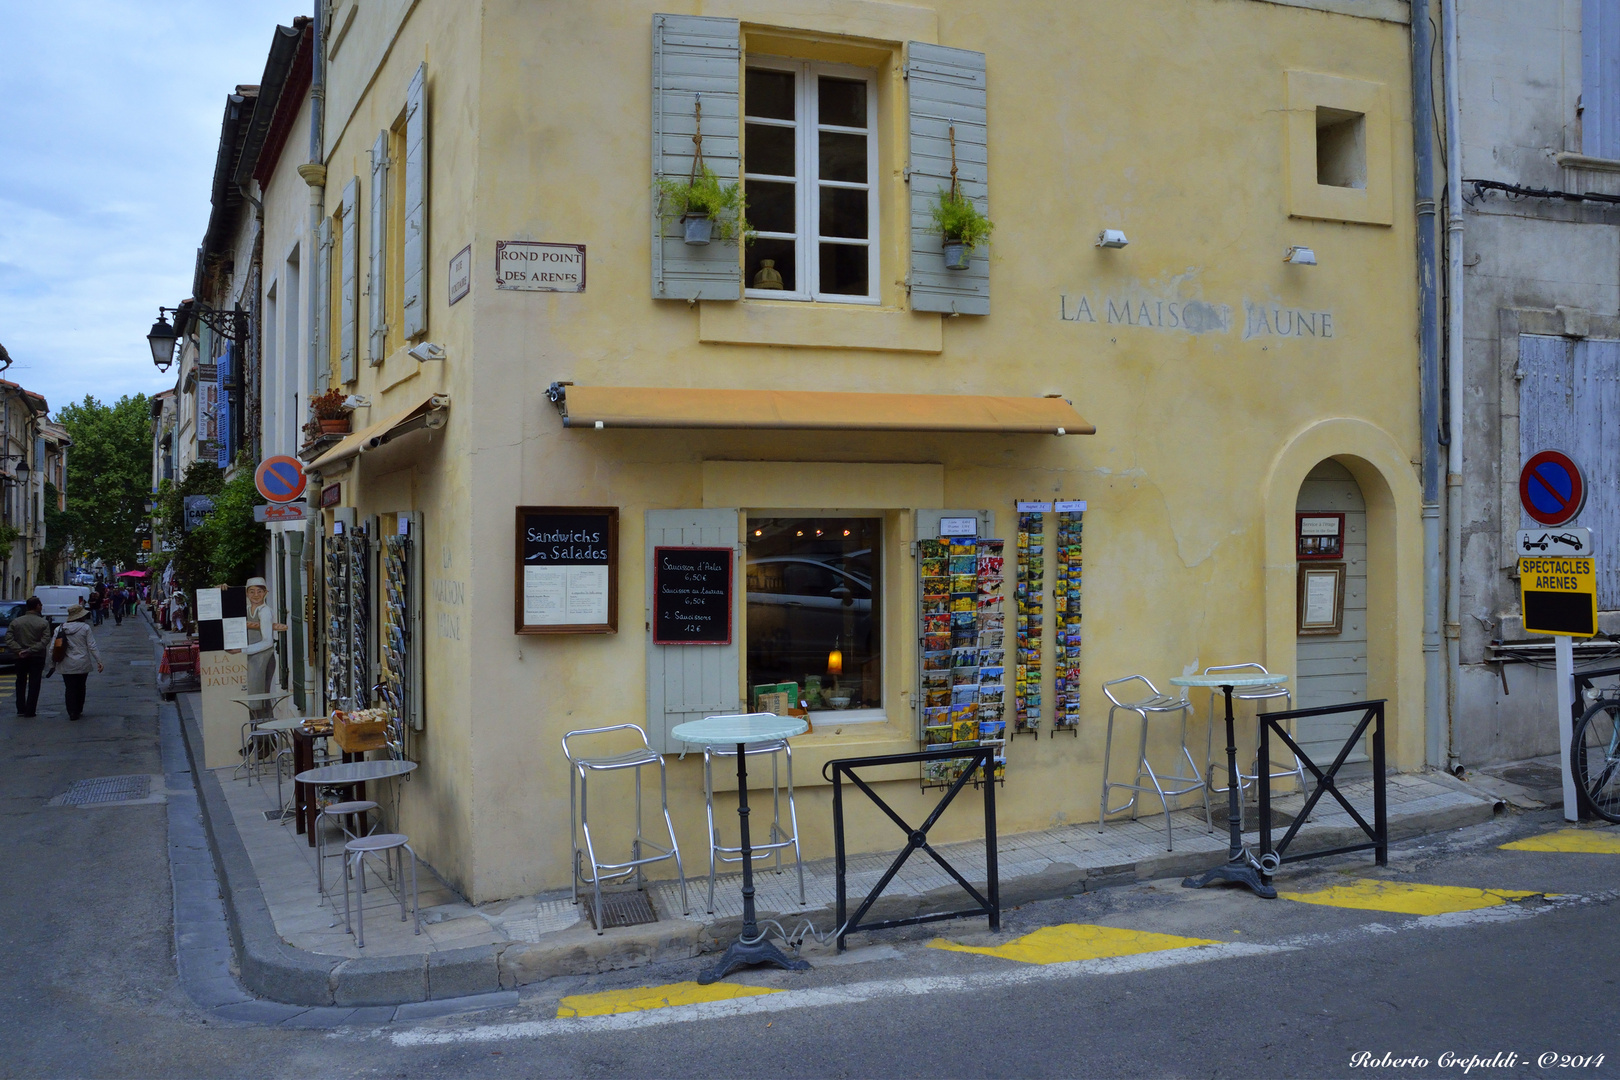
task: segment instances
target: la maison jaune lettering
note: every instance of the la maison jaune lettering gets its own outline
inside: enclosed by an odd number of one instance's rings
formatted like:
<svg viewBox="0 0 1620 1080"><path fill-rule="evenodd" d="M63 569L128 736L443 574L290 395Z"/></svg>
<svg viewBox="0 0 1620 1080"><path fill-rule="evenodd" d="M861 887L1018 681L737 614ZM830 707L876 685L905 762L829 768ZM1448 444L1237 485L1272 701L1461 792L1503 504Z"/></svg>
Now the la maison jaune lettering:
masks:
<svg viewBox="0 0 1620 1080"><path fill-rule="evenodd" d="M1071 323L1197 334L1229 334L1235 329L1234 311L1228 305L1164 296L1114 296L1060 293L1060 321ZM1332 311L1291 308L1275 304L1254 302L1244 299L1241 336L1244 341L1271 338L1333 340L1337 330Z"/></svg>

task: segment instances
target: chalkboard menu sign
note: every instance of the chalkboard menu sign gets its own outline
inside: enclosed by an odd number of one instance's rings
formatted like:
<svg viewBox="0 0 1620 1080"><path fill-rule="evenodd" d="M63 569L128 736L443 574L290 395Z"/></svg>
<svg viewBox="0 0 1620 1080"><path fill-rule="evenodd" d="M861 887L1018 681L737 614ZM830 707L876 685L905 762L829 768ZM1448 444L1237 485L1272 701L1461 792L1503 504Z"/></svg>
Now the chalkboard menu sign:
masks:
<svg viewBox="0 0 1620 1080"><path fill-rule="evenodd" d="M720 547L656 547L654 551L653 627L654 643L662 645L730 645L732 637L732 549Z"/></svg>
<svg viewBox="0 0 1620 1080"><path fill-rule="evenodd" d="M516 513L515 633L522 634L581 633L612 633L617 631L618 559L618 511L616 507L518 507Z"/></svg>

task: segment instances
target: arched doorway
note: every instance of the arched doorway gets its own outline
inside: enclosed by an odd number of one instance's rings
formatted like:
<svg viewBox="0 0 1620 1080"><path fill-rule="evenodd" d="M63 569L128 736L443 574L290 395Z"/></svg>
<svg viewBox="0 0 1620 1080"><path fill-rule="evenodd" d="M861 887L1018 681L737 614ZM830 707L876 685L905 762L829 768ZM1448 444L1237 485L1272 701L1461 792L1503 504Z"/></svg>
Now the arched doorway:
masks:
<svg viewBox="0 0 1620 1080"><path fill-rule="evenodd" d="M1327 458L1314 466L1299 487L1295 507L1303 548L1321 547L1321 558L1301 551L1299 562L1303 574L1315 573L1318 585L1333 582L1332 571L1343 577L1342 589L1317 589L1307 598L1307 584L1298 589L1296 604L1319 609L1328 602L1334 606L1336 627L1306 628L1297 607L1295 708L1308 708L1368 700L1368 558L1366 501L1354 474L1340 462ZM1298 733L1303 748L1318 762L1331 762L1360 717L1350 713L1300 722ZM1366 761L1365 741L1347 760ZM1329 530L1339 528L1337 538Z"/></svg>

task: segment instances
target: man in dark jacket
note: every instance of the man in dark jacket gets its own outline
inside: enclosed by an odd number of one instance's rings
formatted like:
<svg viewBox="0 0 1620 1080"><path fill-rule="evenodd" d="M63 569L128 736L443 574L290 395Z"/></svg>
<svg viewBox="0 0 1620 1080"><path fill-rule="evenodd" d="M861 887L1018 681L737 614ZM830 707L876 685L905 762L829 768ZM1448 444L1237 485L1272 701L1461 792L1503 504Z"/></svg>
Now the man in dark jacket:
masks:
<svg viewBox="0 0 1620 1080"><path fill-rule="evenodd" d="M19 717L34 717L51 637L49 624L42 615L42 603L38 597L30 597L25 603L25 612L12 620L7 630L7 645L19 655L16 670L16 709Z"/></svg>

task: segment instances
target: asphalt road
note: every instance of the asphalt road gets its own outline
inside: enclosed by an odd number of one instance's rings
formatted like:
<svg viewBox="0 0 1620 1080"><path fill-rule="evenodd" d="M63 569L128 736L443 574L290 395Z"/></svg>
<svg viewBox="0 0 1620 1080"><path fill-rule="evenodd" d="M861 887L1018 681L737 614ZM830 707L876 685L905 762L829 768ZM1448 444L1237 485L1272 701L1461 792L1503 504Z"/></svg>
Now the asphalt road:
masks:
<svg viewBox="0 0 1620 1080"><path fill-rule="evenodd" d="M98 630L109 672L92 678L85 719L66 722L59 679L48 682L38 720L21 720L0 700L0 1077L379 1076L1150 1076L1310 1077L1466 1075L1443 1055L1517 1060L1510 1066L1470 1068L1466 1076L1620 1076L1620 855L1500 850L1501 842L1561 827L1551 815L1512 815L1473 829L1398 846L1384 872L1359 855L1289 869L1277 882L1285 892L1308 893L1361 880L1523 891L1530 895L1461 914L1421 916L1281 900L1265 902L1233 890L1183 891L1175 881L1152 882L1008 910L999 936L970 921L871 935L839 960L820 950L810 974L751 972L730 981L759 996L577 1019L556 1016L581 994L635 1001L637 988L686 982L702 965L695 961L530 986L515 1008L384 1027L312 1032L206 1020L177 987L162 803L79 808L46 804L77 779L144 773L161 779L149 640L138 622ZM1079 925L1139 930L1225 944L1049 964L927 947L935 936L971 946L999 946L1043 927ZM1360 1053L1428 1062L1398 1069L1353 1066ZM1544 1053L1604 1057L1573 1068L1536 1063Z"/></svg>

